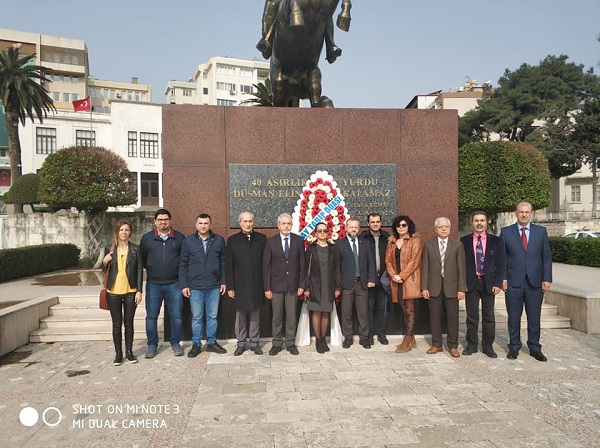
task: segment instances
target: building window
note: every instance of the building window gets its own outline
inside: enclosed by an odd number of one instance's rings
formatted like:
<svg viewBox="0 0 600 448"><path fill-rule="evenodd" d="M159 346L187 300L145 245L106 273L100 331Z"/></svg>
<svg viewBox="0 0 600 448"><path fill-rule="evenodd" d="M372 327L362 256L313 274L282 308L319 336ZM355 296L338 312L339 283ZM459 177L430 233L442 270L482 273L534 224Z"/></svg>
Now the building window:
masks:
<svg viewBox="0 0 600 448"><path fill-rule="evenodd" d="M38 127L36 130L36 154L50 154L56 152L57 145L56 138L56 128L49 128Z"/></svg>
<svg viewBox="0 0 600 448"><path fill-rule="evenodd" d="M72 93L71 96L71 100L74 101L78 100L79 99L79 95L76 93Z"/></svg>
<svg viewBox="0 0 600 448"><path fill-rule="evenodd" d="M60 96L61 98L60 92L52 92L52 97L53 101L58 102L60 101Z"/></svg>
<svg viewBox="0 0 600 448"><path fill-rule="evenodd" d="M6 158L7 156L7 150L3 149L0 149L0 158Z"/></svg>
<svg viewBox="0 0 600 448"><path fill-rule="evenodd" d="M203 93L204 95L208 95L209 93L209 91L207 87L204 87L203 89Z"/></svg>
<svg viewBox="0 0 600 448"><path fill-rule="evenodd" d="M129 131L128 134L128 156L131 157L137 157L137 132L133 131Z"/></svg>
<svg viewBox="0 0 600 448"><path fill-rule="evenodd" d="M217 64L216 70L217 74L229 75L234 76L235 74L235 68L231 66Z"/></svg>
<svg viewBox="0 0 600 448"><path fill-rule="evenodd" d="M252 92L252 86L250 85L245 85L241 84L240 87L240 91L243 93L251 94Z"/></svg>
<svg viewBox="0 0 600 448"><path fill-rule="evenodd" d="M191 97L192 95L192 90L190 89L184 89L183 92L183 96L186 97Z"/></svg>
<svg viewBox="0 0 600 448"><path fill-rule="evenodd" d="M236 85L233 83L217 82L217 90L230 91L235 91L236 89Z"/></svg>
<svg viewBox="0 0 600 448"><path fill-rule="evenodd" d="M176 90L173 86L170 90L170 94L171 96L175 96L176 94Z"/></svg>
<svg viewBox="0 0 600 448"><path fill-rule="evenodd" d="M574 186L571 186L571 203L580 203L581 201L581 186L576 185L572 185Z"/></svg>
<svg viewBox="0 0 600 448"><path fill-rule="evenodd" d="M240 69L240 76L243 77L248 78L252 78L253 74L253 72L252 70L244 69Z"/></svg>
<svg viewBox="0 0 600 448"><path fill-rule="evenodd" d="M83 146L88 147L95 146L95 131L85 130L76 130L76 146Z"/></svg>
<svg viewBox="0 0 600 448"><path fill-rule="evenodd" d="M69 102L70 100L70 94L68 93L63 93L63 102Z"/></svg>
<svg viewBox="0 0 600 448"><path fill-rule="evenodd" d="M78 83L79 80L77 76L72 76L71 79L73 83Z"/></svg>
<svg viewBox="0 0 600 448"><path fill-rule="evenodd" d="M595 187L596 193L596 202L599 203L600 203L600 185L598 185Z"/></svg>
<svg viewBox="0 0 600 448"><path fill-rule="evenodd" d="M145 158L159 158L158 139L158 133L148 133L140 132L140 157Z"/></svg>
<svg viewBox="0 0 600 448"><path fill-rule="evenodd" d="M55 82L60 82L61 80L61 78L59 74L53 74L52 77L52 81Z"/></svg>
<svg viewBox="0 0 600 448"><path fill-rule="evenodd" d="M222 106L234 106L236 105L236 101L232 100L217 99L217 105Z"/></svg>
<svg viewBox="0 0 600 448"><path fill-rule="evenodd" d="M68 83L72 82L71 81L71 77L68 75L63 75L63 82Z"/></svg>

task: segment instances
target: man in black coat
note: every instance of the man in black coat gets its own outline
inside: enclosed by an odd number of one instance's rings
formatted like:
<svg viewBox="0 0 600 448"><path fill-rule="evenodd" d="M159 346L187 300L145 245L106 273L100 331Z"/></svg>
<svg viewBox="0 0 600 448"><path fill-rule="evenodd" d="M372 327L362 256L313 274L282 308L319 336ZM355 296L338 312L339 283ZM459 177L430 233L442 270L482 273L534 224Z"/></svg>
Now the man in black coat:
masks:
<svg viewBox="0 0 600 448"><path fill-rule="evenodd" d="M368 242L358 237L360 226L359 220L351 217L346 223L347 237L337 241L335 247L340 257L340 268L342 283L342 293L341 304L342 316L341 323L344 340L342 344L343 348L349 348L353 342L353 330L352 313L355 305L359 326L360 343L366 350L371 348L368 335L369 331L368 320L368 288L375 287L375 261Z"/></svg>
<svg viewBox="0 0 600 448"><path fill-rule="evenodd" d="M463 350L462 355L470 355L478 351L479 302L481 299L482 329L482 352L491 358L497 358L497 353L492 349L495 338L495 319L494 315L495 295L500 292L504 278L505 262L504 246L500 238L487 232L487 214L481 210L471 214L471 222L474 232L460 238L465 250L467 282L466 303L467 319L466 323L467 329L466 339L467 347Z"/></svg>
<svg viewBox="0 0 600 448"><path fill-rule="evenodd" d="M262 351L259 345L260 327L259 323L260 309L264 301L264 295L262 269L262 259L266 238L264 234L253 231L254 215L249 212L242 212L239 217L241 232L228 237L225 262L227 294L233 300L236 311L236 317L235 330L238 341L234 356L242 355L247 347L253 350L255 354L260 355Z"/></svg>
<svg viewBox="0 0 600 448"><path fill-rule="evenodd" d="M273 343L268 355L275 355L283 349L284 337L284 321L285 323L285 346L287 351L294 356L299 354L295 343L298 297L302 295L306 286L305 251L303 238L295 234L291 234L292 218L289 214L280 214L277 220L278 233L267 240L263 255L263 281L265 297L272 302L272 327Z"/></svg>
<svg viewBox="0 0 600 448"><path fill-rule="evenodd" d="M377 213L370 213L367 218L369 229L362 232L361 237L370 243L370 250L373 254L375 262L376 279L375 287L368 289L368 308L369 330L369 344L374 345L374 335L377 334L378 341L384 345L388 345L388 340L386 336L388 312L388 295L384 290L380 281L380 277L386 269L385 261L387 242L388 244L389 233L381 229L381 216Z"/></svg>

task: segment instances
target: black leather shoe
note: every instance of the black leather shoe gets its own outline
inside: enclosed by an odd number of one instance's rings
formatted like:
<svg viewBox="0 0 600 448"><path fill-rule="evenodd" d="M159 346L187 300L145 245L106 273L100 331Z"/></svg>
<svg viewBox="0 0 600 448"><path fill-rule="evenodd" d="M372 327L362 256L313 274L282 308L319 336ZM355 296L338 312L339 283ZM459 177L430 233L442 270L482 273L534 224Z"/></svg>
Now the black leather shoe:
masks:
<svg viewBox="0 0 600 448"><path fill-rule="evenodd" d="M519 355L519 351L517 350L509 350L509 351L506 357L507 357L507 359L513 360L517 359L518 355Z"/></svg>
<svg viewBox="0 0 600 448"><path fill-rule="evenodd" d="M371 349L371 345L369 341L370 340L361 340L359 342L362 347L366 349Z"/></svg>
<svg viewBox="0 0 600 448"><path fill-rule="evenodd" d="M344 349L348 349L353 343L352 338L348 338L348 337L344 339L342 346Z"/></svg>
<svg viewBox="0 0 600 448"><path fill-rule="evenodd" d="M295 345L289 345L291 346L287 346L286 349L290 354L294 355L298 355L300 353Z"/></svg>
<svg viewBox="0 0 600 448"><path fill-rule="evenodd" d="M370 345L374 345L374 336L369 336L368 341Z"/></svg>
<svg viewBox="0 0 600 448"><path fill-rule="evenodd" d="M467 356L471 355L475 353L477 353L478 350L475 348L468 347L463 350L462 355L466 355Z"/></svg>
<svg viewBox="0 0 600 448"><path fill-rule="evenodd" d="M541 351L531 351L530 354L530 356L534 357L537 361L543 362L547 362L547 358L545 357Z"/></svg>
<svg viewBox="0 0 600 448"><path fill-rule="evenodd" d="M283 349L282 346L272 346L270 350L269 349L269 354L270 356L274 356L278 354Z"/></svg>
<svg viewBox="0 0 600 448"><path fill-rule="evenodd" d="M199 345L193 344L191 349L188 353L187 356L190 358L194 358L200 354L201 352L201 345Z"/></svg>
<svg viewBox="0 0 600 448"><path fill-rule="evenodd" d="M498 357L497 353L492 349L487 349L489 350L483 350L482 352L487 356L490 358L494 358L494 359Z"/></svg>
<svg viewBox="0 0 600 448"><path fill-rule="evenodd" d="M254 346L250 349L257 355L262 355L263 353L262 348L261 350L260 346L256 345L257 346Z"/></svg>
<svg viewBox="0 0 600 448"><path fill-rule="evenodd" d="M239 356L243 354L246 348L243 346L237 346L234 352L234 356Z"/></svg>
<svg viewBox="0 0 600 448"><path fill-rule="evenodd" d="M377 338L380 344L381 343L383 345L388 345L389 343L388 339L387 339L386 335L379 335Z"/></svg>
<svg viewBox="0 0 600 448"><path fill-rule="evenodd" d="M207 344L206 351L209 352L213 352L219 354L223 354L227 353L227 350L225 349L216 342L211 344Z"/></svg>

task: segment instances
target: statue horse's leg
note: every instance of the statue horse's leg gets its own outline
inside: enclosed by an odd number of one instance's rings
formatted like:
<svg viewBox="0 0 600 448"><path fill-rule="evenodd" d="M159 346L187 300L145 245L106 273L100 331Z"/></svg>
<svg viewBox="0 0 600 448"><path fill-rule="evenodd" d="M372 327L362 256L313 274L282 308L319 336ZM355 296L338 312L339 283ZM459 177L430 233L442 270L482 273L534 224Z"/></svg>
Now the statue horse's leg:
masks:
<svg viewBox="0 0 600 448"><path fill-rule="evenodd" d="M308 73L307 82L310 104L311 102L311 107L333 108L333 102L327 97L321 95L322 91L322 86L321 82L322 78L320 68L316 67Z"/></svg>
<svg viewBox="0 0 600 448"><path fill-rule="evenodd" d="M352 6L351 4L351 0L342 0L342 10L337 19L337 27L344 31L348 31L350 26L351 17L350 16L350 10Z"/></svg>
<svg viewBox="0 0 600 448"><path fill-rule="evenodd" d="M285 96L286 87L285 84L286 82L283 76L281 68L276 66L271 59L271 73L270 75L272 88L273 102L273 106L278 107L287 107L288 105Z"/></svg>

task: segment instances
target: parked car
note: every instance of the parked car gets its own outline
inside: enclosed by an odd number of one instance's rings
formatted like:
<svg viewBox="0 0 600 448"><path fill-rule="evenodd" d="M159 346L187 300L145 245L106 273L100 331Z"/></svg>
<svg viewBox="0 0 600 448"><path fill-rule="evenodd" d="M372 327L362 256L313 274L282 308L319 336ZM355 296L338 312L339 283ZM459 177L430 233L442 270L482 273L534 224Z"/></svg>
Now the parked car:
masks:
<svg viewBox="0 0 600 448"><path fill-rule="evenodd" d="M583 230L581 231L569 232L564 235L563 236L563 237L568 238L600 238L600 232L588 231Z"/></svg>

